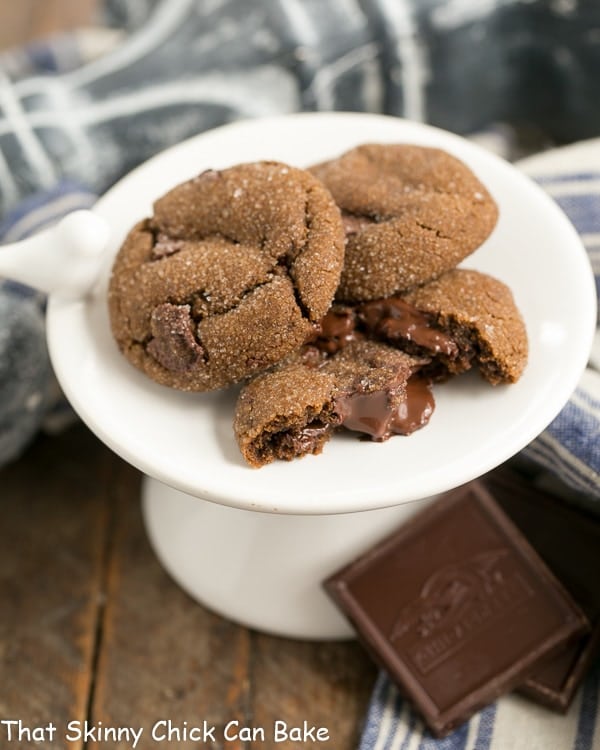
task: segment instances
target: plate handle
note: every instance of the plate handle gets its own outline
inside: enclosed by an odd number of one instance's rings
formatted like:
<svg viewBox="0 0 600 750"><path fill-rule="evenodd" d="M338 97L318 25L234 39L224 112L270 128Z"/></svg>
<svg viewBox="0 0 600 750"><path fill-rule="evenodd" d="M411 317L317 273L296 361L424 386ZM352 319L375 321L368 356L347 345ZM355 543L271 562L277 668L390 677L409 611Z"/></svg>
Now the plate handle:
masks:
<svg viewBox="0 0 600 750"><path fill-rule="evenodd" d="M20 242L0 246L0 275L25 284L46 293L72 299L82 298L91 290L100 273L102 254L109 241L109 228L107 222L92 211L80 210L69 214L54 226Z"/></svg>

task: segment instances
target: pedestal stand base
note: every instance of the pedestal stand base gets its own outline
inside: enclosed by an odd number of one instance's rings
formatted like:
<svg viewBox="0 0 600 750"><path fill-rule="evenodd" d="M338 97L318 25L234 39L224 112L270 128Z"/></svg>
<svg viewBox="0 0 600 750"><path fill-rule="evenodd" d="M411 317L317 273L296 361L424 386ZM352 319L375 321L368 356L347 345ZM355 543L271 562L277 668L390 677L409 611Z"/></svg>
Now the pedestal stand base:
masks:
<svg viewBox="0 0 600 750"><path fill-rule="evenodd" d="M352 629L321 589L321 581L388 533L427 503L429 499L385 509L334 515L278 515L236 509L205 501L173 489L146 476L143 487L143 513L150 540L160 561L177 583L195 599L216 612L244 625L273 634L301 639L340 639L352 637Z"/></svg>

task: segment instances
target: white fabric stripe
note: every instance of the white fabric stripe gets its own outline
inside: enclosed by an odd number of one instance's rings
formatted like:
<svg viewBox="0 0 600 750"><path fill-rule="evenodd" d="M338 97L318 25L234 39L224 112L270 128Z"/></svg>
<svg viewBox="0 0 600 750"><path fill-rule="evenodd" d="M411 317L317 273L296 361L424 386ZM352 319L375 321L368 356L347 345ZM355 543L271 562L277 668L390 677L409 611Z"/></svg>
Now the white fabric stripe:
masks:
<svg viewBox="0 0 600 750"><path fill-rule="evenodd" d="M600 233L581 233L580 237L584 245L590 245L594 246L596 245L600 245ZM599 202L600 200L600 194L599 196Z"/></svg>
<svg viewBox="0 0 600 750"><path fill-rule="evenodd" d="M498 700L494 731L489 750L572 750L577 731L578 718L581 704L581 692L578 693L567 715L555 713L513 693Z"/></svg>
<svg viewBox="0 0 600 750"><path fill-rule="evenodd" d="M542 438L535 441L527 450L527 455L533 458L542 465L547 467L557 474L559 474L565 482L573 479L572 473L566 468L562 467L562 463L558 463L551 446L542 441Z"/></svg>
<svg viewBox="0 0 600 750"><path fill-rule="evenodd" d="M554 197L559 198L565 196L573 196L600 193L600 178L593 180L575 180L571 182L558 182L554 184L550 183L543 185L544 190Z"/></svg>
<svg viewBox="0 0 600 750"><path fill-rule="evenodd" d="M295 111L298 107L296 87L290 74L274 66L267 66L237 77L234 83L230 76L217 74L199 79L170 83L103 101L91 103L72 110L68 115L81 126L96 124L154 109L164 109L181 104L196 103L201 100L229 106L250 116ZM64 115L56 112L35 112L28 117L33 127L63 127ZM248 101L248 89L265 92L262 99L257 93ZM10 131L5 122L0 122L0 136ZM280 92L277 101L273 101L272 90Z"/></svg>
<svg viewBox="0 0 600 750"><path fill-rule="evenodd" d="M62 128L63 133L69 137L76 154L72 157L76 164L81 163L92 165L96 164L96 153L88 137L79 123L76 119L71 117L70 112L73 106L73 102L67 95L63 86L59 85L57 81L50 79L47 91L57 112L69 113L65 118L63 115Z"/></svg>
<svg viewBox="0 0 600 750"><path fill-rule="evenodd" d="M468 731L464 750L473 750L473 746L477 738L481 721L482 713L480 712L469 721L468 727Z"/></svg>
<svg viewBox="0 0 600 750"><path fill-rule="evenodd" d="M600 381L600 376L596 373L590 372L591 377L585 379L585 383L580 384L580 389L573 394L571 398L572 402L594 418L600 423Z"/></svg>
<svg viewBox="0 0 600 750"><path fill-rule="evenodd" d="M572 472L581 477L589 477L592 472L588 464L582 461L555 437L546 431L538 439L548 446L551 446L556 456L560 460L564 462L565 466Z"/></svg>
<svg viewBox="0 0 600 750"><path fill-rule="evenodd" d="M596 332L594 338L590 360L590 365L600 371L600 327ZM594 372L588 368L588 371L586 371L586 376L589 377L595 376L600 380L600 376L598 373Z"/></svg>
<svg viewBox="0 0 600 750"><path fill-rule="evenodd" d="M172 32L184 19L189 9L195 4L196 0L163 0L149 20L138 32L129 37L127 43L119 47L112 53L102 57L87 65L63 76L63 84L74 88L83 85L126 67L157 47L162 41L170 36ZM44 92L47 81L42 76L23 80L15 84L15 89L21 97Z"/></svg>
<svg viewBox="0 0 600 750"><path fill-rule="evenodd" d="M10 130L19 141L28 159L37 172L42 186L49 188L57 179L54 167L38 141L31 124L14 92L13 86L5 74L0 71L0 105L4 110Z"/></svg>
<svg viewBox="0 0 600 750"><path fill-rule="evenodd" d="M32 212L28 212L24 217L15 223L5 235L3 239L5 243L16 241L27 235L29 231L36 227L52 220L60 218L70 211L78 209L85 205L89 206L92 201L90 195L85 193L68 193L61 197L51 201L51 203L45 204Z"/></svg>
<svg viewBox="0 0 600 750"><path fill-rule="evenodd" d="M423 45L418 42L418 30L416 26L412 6L408 0L381 0L380 5L388 20L388 26L393 26L397 32L396 51L401 64L401 70L391 71L392 79L395 73L399 80L403 93L404 100L403 116L409 119L424 122L426 117L425 94L425 85L430 75Z"/></svg>
<svg viewBox="0 0 600 750"><path fill-rule="evenodd" d="M16 203L19 197L19 193L11 171L9 168L1 149L0 151L0 191L5 198L7 203Z"/></svg>
<svg viewBox="0 0 600 750"><path fill-rule="evenodd" d="M595 170L600 170L600 137L580 142L550 151L542 152L516 162L516 166L533 178L552 178L559 174L588 173Z"/></svg>
<svg viewBox="0 0 600 750"><path fill-rule="evenodd" d="M407 700L404 700L402 704L402 708L400 713L398 725L394 734L393 740L390 746L390 750L400 750L402 744L406 738L407 733L409 731L409 719L411 711Z"/></svg>
<svg viewBox="0 0 600 750"><path fill-rule="evenodd" d="M351 29L355 30L364 28L367 23L367 16L360 3L355 0L339 0L336 4L338 11L344 19L344 31Z"/></svg>
<svg viewBox="0 0 600 750"><path fill-rule="evenodd" d="M414 729L413 733L407 746L406 750L418 750L420 745L423 738L423 733L426 732L424 722L419 718L416 723Z"/></svg>
<svg viewBox="0 0 600 750"><path fill-rule="evenodd" d="M322 109L332 109L334 105L332 83L344 73L364 63L372 62L373 65L370 70L369 80L365 85L372 101L368 103L374 107L380 106L382 99L382 88L377 74L378 70L376 63L378 52L377 45L371 43L355 49L336 59L333 63L321 67L314 77L309 90L313 90L317 104Z"/></svg>
<svg viewBox="0 0 600 750"><path fill-rule="evenodd" d="M583 463L573 454L563 447L561 443L546 433L544 433L531 445L531 449L526 452L533 456L537 455L541 458L545 458L547 466L555 471L563 479L567 482L580 486L584 485L588 486L592 480L590 476L590 470L587 464Z"/></svg>
<svg viewBox="0 0 600 750"><path fill-rule="evenodd" d="M389 683L387 689L387 696L381 719L378 738L373 750L382 750L385 746L392 723L394 715L394 706L396 695L396 690L393 688L391 683Z"/></svg>
<svg viewBox="0 0 600 750"><path fill-rule="evenodd" d="M589 468L586 464L581 462L556 439L544 432L531 446L531 453L540 457L546 460L548 467L555 471L562 478L566 481L581 483L589 483L590 479L589 474ZM581 471L579 467L583 467L585 471Z"/></svg>
<svg viewBox="0 0 600 750"><path fill-rule="evenodd" d="M559 476L564 483L569 484L573 487L577 487L581 489L590 489L590 481L589 477L583 477L573 470L572 466L557 458L550 446L543 444L542 439L535 441L533 448L525 453L527 455L552 472Z"/></svg>
<svg viewBox="0 0 600 750"><path fill-rule="evenodd" d="M314 47L318 41L318 36L315 31L314 23L303 5L303 0L280 0L280 6L287 18L289 28L293 29L298 41L299 46Z"/></svg>
<svg viewBox="0 0 600 750"><path fill-rule="evenodd" d="M431 11L431 19L435 28L442 30L451 30L477 21L485 17L500 6L505 5L513 0L479 0L475 3L470 0L445 0L445 2L441 3Z"/></svg>

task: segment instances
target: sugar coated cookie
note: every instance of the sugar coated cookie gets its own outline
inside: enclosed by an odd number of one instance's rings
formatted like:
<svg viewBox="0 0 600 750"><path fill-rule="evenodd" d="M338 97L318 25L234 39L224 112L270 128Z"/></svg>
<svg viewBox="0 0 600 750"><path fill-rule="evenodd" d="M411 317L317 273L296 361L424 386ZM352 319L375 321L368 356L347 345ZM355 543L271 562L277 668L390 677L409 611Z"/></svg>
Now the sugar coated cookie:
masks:
<svg viewBox="0 0 600 750"><path fill-rule="evenodd" d="M109 308L112 330L118 345L130 362L160 384L184 390L200 391L216 389L241 380L280 361L304 342L314 325L327 311L339 282L344 252L344 236L340 213L327 189L310 173L274 161L239 165L222 171L208 171L174 188L154 204L154 216L138 223L128 235L114 263L109 289Z"/></svg>
<svg viewBox="0 0 600 750"><path fill-rule="evenodd" d="M464 163L443 150L407 144L365 144L348 151L340 157L312 167L311 171L328 187L342 211L346 233L346 256L337 298L343 301L361 301L388 297L438 277L455 266L484 242L495 226L498 214L497 206L486 188Z"/></svg>

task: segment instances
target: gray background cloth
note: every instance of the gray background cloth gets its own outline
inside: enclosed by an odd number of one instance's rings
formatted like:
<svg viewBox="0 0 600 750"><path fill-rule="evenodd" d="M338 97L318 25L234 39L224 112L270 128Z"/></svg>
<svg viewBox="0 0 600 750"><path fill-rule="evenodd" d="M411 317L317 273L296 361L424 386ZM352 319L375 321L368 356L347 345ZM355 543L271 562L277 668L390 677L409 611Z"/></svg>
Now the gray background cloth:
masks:
<svg viewBox="0 0 600 750"><path fill-rule="evenodd" d="M526 134L559 142L573 141L600 133L600 3L594 0L273 0L147 0L124 2L112 0L104 7L107 22L120 23L131 32L126 42L108 55L78 71L18 82L0 101L0 147L6 167L0 176L0 212L32 191L64 176L78 179L100 192L137 164L163 148L200 131L234 119L300 110L341 110L385 112L435 124L464 135L499 121L513 124ZM37 142L33 152L11 126L10 106L28 121Z"/></svg>

